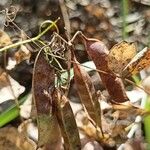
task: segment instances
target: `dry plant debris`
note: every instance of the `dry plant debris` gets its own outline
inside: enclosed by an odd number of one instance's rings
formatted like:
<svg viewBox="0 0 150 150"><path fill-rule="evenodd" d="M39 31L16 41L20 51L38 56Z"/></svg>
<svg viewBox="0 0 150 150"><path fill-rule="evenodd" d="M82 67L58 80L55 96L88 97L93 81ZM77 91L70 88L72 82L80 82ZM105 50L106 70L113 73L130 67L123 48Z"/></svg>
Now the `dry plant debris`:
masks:
<svg viewBox="0 0 150 150"><path fill-rule="evenodd" d="M6 127L10 133L0 137L2 141L6 139L11 144L14 149L30 149L34 144L34 147L47 150L52 149L56 150L60 149L77 150L81 149L85 150L89 147L97 149L116 149L123 143L134 150L134 143L138 142L143 143L141 134L139 138L135 136L135 140L128 141L128 132L130 128L135 125L134 120L139 115L142 117L150 114L150 111L144 109L138 105L130 102L130 98L127 95L127 89L124 81L129 81L128 84L133 83L130 76L139 74L141 70L146 70L150 65L150 48L145 48L139 52L137 49L142 49L139 45L140 42L145 47L146 43L145 33L142 33L142 37L139 33L145 27L146 32L149 27L149 11L143 12L145 16L139 16L135 13L127 18L128 28L127 32L130 34L132 31L138 37L137 44L125 41L120 42L121 32L120 33L121 20L117 16L118 10L111 6L111 2L108 0L102 3L94 0L92 4L86 0L81 3L74 1L67 1L66 4L71 22L67 22L63 17L67 14L63 8L63 1L60 6L62 10L53 8L51 13L48 8L50 1L46 2L47 6L37 7L40 2L39 0L35 6L35 10L39 17L41 17L40 10L47 19L52 12L53 18L57 19L57 14L62 13L60 21L46 21L42 23L39 35L34 38L27 37L20 29L16 24L21 24L23 30L27 33L39 23L37 18L31 17L28 24L23 25L21 10L24 11L23 6L28 10L32 10L31 6L23 2L22 7L18 5L5 10L6 15L6 25L8 25L7 32L0 30L0 83L0 96L3 88L8 86L12 87L11 76L15 77L17 82L23 83L26 91L22 94L32 93L33 101L33 116L27 116L34 122L36 122L38 131L38 139L28 143L28 138L16 130L14 135L13 127ZM76 49L85 49L84 56L88 56L94 63L97 69L89 68L98 72L101 80L99 84L103 84L103 89L96 90L91 78L81 62ZM71 76L73 76L80 100L80 106L81 110L78 110L74 113L75 106L68 97L68 93L71 87ZM18 99L22 92L15 93L15 90L11 89L13 97L6 99L15 99L18 106L19 104ZM15 35L13 31L8 28L12 25L20 32L19 36ZM24 75L20 73L27 65L27 71L30 75L26 74ZM70 33L65 34L64 25L70 25L71 28L66 30ZM149 95L149 87L143 82L143 87ZM132 30L135 22L138 22L139 29ZM101 106L103 100L109 107L102 109ZM148 6L150 4L143 1L140 4ZM140 22L142 18L146 18L144 24ZM128 41L131 41L136 37L130 36ZM75 32L81 29L85 33ZM138 149L144 149L142 143ZM138 5L140 2L137 1L133 4ZM68 75L62 78L64 72ZM8 136L9 134L13 134L9 140ZM57 2L50 2L57 6ZM74 35L70 41L70 34ZM32 75L32 89L31 86L31 73ZM17 140L20 136L19 146ZM130 84L131 88L137 87ZM78 13L75 12L79 6ZM5 131L5 127L0 129ZM28 86L25 81L29 82ZM84 13L84 17L80 14ZM14 69L18 68L18 72ZM113 28L118 29L113 31ZM29 65L32 68L28 69ZM5 98L1 97L2 101ZM91 18L91 24L89 21Z"/></svg>

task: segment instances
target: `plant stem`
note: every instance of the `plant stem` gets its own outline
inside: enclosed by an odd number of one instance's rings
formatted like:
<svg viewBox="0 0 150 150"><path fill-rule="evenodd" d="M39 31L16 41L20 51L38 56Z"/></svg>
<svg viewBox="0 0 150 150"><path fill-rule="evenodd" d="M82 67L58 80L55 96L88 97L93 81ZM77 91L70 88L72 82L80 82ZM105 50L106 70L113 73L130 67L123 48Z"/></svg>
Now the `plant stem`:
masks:
<svg viewBox="0 0 150 150"><path fill-rule="evenodd" d="M149 147L150 145L150 116L146 116L145 118L144 116L144 122L145 136L146 141L148 144ZM146 110L150 110L150 96L147 96L145 107Z"/></svg>
<svg viewBox="0 0 150 150"><path fill-rule="evenodd" d="M122 0L122 22L123 20L122 24L122 28L123 26L122 31L122 37L124 41L128 36L127 29L127 24L126 20L128 13L128 0Z"/></svg>
<svg viewBox="0 0 150 150"><path fill-rule="evenodd" d="M17 47L17 46L28 43L33 42L39 39L49 30L54 26L56 26L56 24L59 19L59 17L56 21L52 22L50 26L49 26L42 32L35 37L33 38L22 41L20 41L16 43L6 46L0 49L0 52L7 50L11 48Z"/></svg>

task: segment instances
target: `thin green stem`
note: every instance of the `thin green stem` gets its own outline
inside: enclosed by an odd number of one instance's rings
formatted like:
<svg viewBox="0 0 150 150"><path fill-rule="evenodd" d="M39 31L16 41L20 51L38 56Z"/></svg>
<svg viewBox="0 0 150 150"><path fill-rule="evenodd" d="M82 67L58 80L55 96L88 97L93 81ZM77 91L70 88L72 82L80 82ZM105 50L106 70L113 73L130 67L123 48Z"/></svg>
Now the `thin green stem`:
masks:
<svg viewBox="0 0 150 150"><path fill-rule="evenodd" d="M28 43L33 42L39 39L48 31L53 27L55 26L56 28L56 24L59 19L59 17L56 21L52 22L50 26L48 26L45 30L35 37L33 38L22 41L20 41L16 43L6 46L0 49L0 52L8 50L8 49L16 47L20 45Z"/></svg>
<svg viewBox="0 0 150 150"><path fill-rule="evenodd" d="M147 141L149 148L150 146L150 116L146 116L145 118L144 116L144 123L145 135L146 143ZM145 109L149 111L150 109L150 96L147 96L145 107Z"/></svg>
<svg viewBox="0 0 150 150"><path fill-rule="evenodd" d="M126 19L127 21L128 9L128 0L122 0L122 37L124 41L128 36L127 29L127 23Z"/></svg>

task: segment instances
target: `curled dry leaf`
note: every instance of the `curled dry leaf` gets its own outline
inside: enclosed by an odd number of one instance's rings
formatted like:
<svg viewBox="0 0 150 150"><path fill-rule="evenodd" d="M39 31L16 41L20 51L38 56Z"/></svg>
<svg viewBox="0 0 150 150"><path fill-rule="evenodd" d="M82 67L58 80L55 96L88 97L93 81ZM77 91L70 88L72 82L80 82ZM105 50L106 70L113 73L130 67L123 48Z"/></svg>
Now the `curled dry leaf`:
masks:
<svg viewBox="0 0 150 150"><path fill-rule="evenodd" d="M149 48L145 48L142 50L134 57L133 58L126 67L125 67L123 72L124 76L131 75L133 75L139 73L139 71L140 71L149 66L150 66L150 50Z"/></svg>
<svg viewBox="0 0 150 150"><path fill-rule="evenodd" d="M108 65L111 70L115 73L117 73L123 77L125 77L136 74L143 69L149 66L150 64L150 49L146 48L145 48L138 53L136 55L136 48L134 43L128 43L123 41L123 42L117 44L112 47L108 56Z"/></svg>
<svg viewBox="0 0 150 150"><path fill-rule="evenodd" d="M78 129L76 124L75 117L72 110L69 102L66 96L65 95L61 95L61 92L59 90L55 90L54 96L55 98L55 103L57 107L57 118L60 126L61 132L63 136L64 140L64 143L65 149L72 150L77 150L81 149L81 145L79 135Z"/></svg>
<svg viewBox="0 0 150 150"><path fill-rule="evenodd" d="M46 60L43 51L41 50L38 54L35 61L33 73L33 79L32 83L33 89L33 97L35 102L35 106L37 110L37 114L38 132L38 146L44 146L51 145L51 148L54 149L60 149L60 144L61 140L60 136L60 132L55 114L55 110L52 106L52 96L51 96L54 89L55 74L53 69Z"/></svg>
<svg viewBox="0 0 150 150"><path fill-rule="evenodd" d="M96 92L93 84L90 77L86 71L85 71L83 67L80 66L80 65L74 57L74 61L75 63L73 65L74 73L74 77L77 88L77 91L79 94L82 104L85 106L86 110L91 118L101 130L102 132L101 119L101 111L100 104L98 100L98 96Z"/></svg>
<svg viewBox="0 0 150 150"><path fill-rule="evenodd" d="M136 54L136 48L134 43L128 43L124 41L115 45L111 48L109 53L108 56L108 66L113 72L118 74L121 75L122 73L122 72L126 66L130 61Z"/></svg>
<svg viewBox="0 0 150 150"><path fill-rule="evenodd" d="M103 83L108 91L109 94L111 98L111 100L118 103L128 101L127 94L126 96L124 85L121 79L117 77L117 75L111 71L108 65L108 56L109 52L107 48L104 43L96 39L92 39L86 38L83 34L82 38L85 44L86 49L88 54L94 62L96 66L96 67L99 71L99 74Z"/></svg>

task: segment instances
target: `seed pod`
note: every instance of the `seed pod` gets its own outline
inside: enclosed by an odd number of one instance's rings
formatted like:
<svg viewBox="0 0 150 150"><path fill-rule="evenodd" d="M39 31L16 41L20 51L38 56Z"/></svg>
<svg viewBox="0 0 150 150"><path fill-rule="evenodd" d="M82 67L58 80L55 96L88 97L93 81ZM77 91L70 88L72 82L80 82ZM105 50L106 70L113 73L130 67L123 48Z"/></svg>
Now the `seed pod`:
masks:
<svg viewBox="0 0 150 150"><path fill-rule="evenodd" d="M112 103L113 102L120 103L128 101L128 100L127 96L125 92L125 88L123 83L120 77L119 79L116 74L112 72L108 66L108 56L109 52L107 48L104 43L96 39L94 39L86 38L83 34L82 38L84 42L86 50L88 54L95 64L97 69L102 71L104 72L99 72L99 74L103 83L108 91L109 94L111 98ZM105 72L107 73L102 73Z"/></svg>
<svg viewBox="0 0 150 150"><path fill-rule="evenodd" d="M80 99L82 103L82 105L84 105L86 110L89 115L100 129L102 134L101 117L101 111L100 104L98 98L98 96L95 89L91 79L87 72L85 70L82 66L81 67L78 61L77 61L75 57L74 58L74 62L76 63L73 63L74 75L74 79L77 87L77 91L79 95Z"/></svg>
<svg viewBox="0 0 150 150"><path fill-rule="evenodd" d="M54 83L55 79L55 75L54 68L51 67L47 61L44 54L43 50L40 50L36 58L34 66L32 83L33 93L33 97L36 109L37 115L38 135L38 147L45 147L43 148L47 149L46 147L50 145L52 150L60 149L61 145L61 137L60 130L58 124L58 122L56 116L56 112L54 107L52 104L53 100L54 101L52 96L55 85Z"/></svg>

